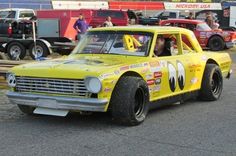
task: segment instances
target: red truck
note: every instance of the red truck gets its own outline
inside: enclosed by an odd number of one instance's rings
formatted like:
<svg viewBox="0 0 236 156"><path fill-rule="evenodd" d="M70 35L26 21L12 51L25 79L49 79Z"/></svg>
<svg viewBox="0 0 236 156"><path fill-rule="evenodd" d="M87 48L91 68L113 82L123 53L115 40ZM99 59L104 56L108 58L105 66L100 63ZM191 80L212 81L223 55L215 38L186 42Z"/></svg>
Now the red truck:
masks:
<svg viewBox="0 0 236 156"><path fill-rule="evenodd" d="M203 47L201 48L207 49L207 48L213 51L218 51L222 50L226 48L232 48L236 43L236 32L232 31L226 31L219 29L213 30L203 21L198 20L180 19L172 19L168 20L164 20L160 22L160 25L163 26L168 26L166 25L172 26L181 27L189 29L193 31L200 44Z"/></svg>

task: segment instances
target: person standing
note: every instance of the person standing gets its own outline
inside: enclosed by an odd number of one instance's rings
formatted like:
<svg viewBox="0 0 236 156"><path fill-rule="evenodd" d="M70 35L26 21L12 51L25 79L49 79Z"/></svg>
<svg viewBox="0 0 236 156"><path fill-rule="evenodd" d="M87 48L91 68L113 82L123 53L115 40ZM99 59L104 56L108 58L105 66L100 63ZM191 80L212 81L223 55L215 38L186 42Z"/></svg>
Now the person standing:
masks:
<svg viewBox="0 0 236 156"><path fill-rule="evenodd" d="M111 22L111 17L109 15L106 19L106 20L103 24L104 27L112 27L113 25L112 20Z"/></svg>
<svg viewBox="0 0 236 156"><path fill-rule="evenodd" d="M193 20L194 18L194 16L192 12L191 13L190 11L189 16L188 16L184 19L189 19Z"/></svg>
<svg viewBox="0 0 236 156"><path fill-rule="evenodd" d="M84 19L83 15L81 14L80 13L78 20L74 23L73 27L77 32L77 40L80 41L82 37L86 32L88 28L88 26L85 20Z"/></svg>

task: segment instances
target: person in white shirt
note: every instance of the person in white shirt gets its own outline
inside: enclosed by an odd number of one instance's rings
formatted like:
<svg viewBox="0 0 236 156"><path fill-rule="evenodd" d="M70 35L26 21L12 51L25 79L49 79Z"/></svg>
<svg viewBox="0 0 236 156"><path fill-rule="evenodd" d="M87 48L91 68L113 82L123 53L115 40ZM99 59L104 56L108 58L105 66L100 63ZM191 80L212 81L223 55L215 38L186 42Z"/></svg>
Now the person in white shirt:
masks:
<svg viewBox="0 0 236 156"><path fill-rule="evenodd" d="M104 27L112 27L113 25L112 20L111 22L111 17L109 15L106 19L106 20L103 24Z"/></svg>

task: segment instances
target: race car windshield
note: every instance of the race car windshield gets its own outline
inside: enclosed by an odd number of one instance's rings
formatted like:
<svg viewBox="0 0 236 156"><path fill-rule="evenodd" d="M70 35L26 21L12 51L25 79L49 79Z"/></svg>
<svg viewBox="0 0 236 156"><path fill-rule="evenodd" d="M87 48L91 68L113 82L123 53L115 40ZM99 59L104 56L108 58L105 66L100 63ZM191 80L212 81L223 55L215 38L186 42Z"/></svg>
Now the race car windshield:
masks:
<svg viewBox="0 0 236 156"><path fill-rule="evenodd" d="M202 24L197 24L196 30L201 31L209 31L212 29L205 23L200 23Z"/></svg>
<svg viewBox="0 0 236 156"><path fill-rule="evenodd" d="M79 43L72 53L75 54L109 54L124 55L143 56L147 56L151 43L153 35L152 33L142 32L126 32L104 31L100 32L102 31L95 32L97 31L91 31L93 32L88 32Z"/></svg>

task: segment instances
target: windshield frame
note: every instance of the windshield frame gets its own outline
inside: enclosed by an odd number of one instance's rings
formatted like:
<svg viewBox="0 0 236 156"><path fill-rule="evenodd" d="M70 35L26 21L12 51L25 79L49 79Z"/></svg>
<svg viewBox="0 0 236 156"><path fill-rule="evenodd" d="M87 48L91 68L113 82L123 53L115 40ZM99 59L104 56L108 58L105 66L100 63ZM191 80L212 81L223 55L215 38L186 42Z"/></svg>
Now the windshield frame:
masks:
<svg viewBox="0 0 236 156"><path fill-rule="evenodd" d="M71 55L89 54L94 55L94 54L103 55L116 55L127 56L144 57L148 57L150 53L150 50L152 46L153 42L154 34L153 32L141 31L132 31L124 30L120 31L110 30L103 30L105 31L97 30L99 31L95 30L91 30L91 31L86 32L84 37L81 42L79 42L72 52ZM130 55L126 54L110 53L79 53L78 50L80 46L82 46L84 38L85 39L86 35L101 34L107 34L105 33L110 34L116 34L120 35L118 34L133 35L137 34L139 35L150 36L150 40L151 40L147 49L148 50L146 50L144 55ZM109 51L111 48L110 46ZM115 40L114 38L114 40L113 43Z"/></svg>

